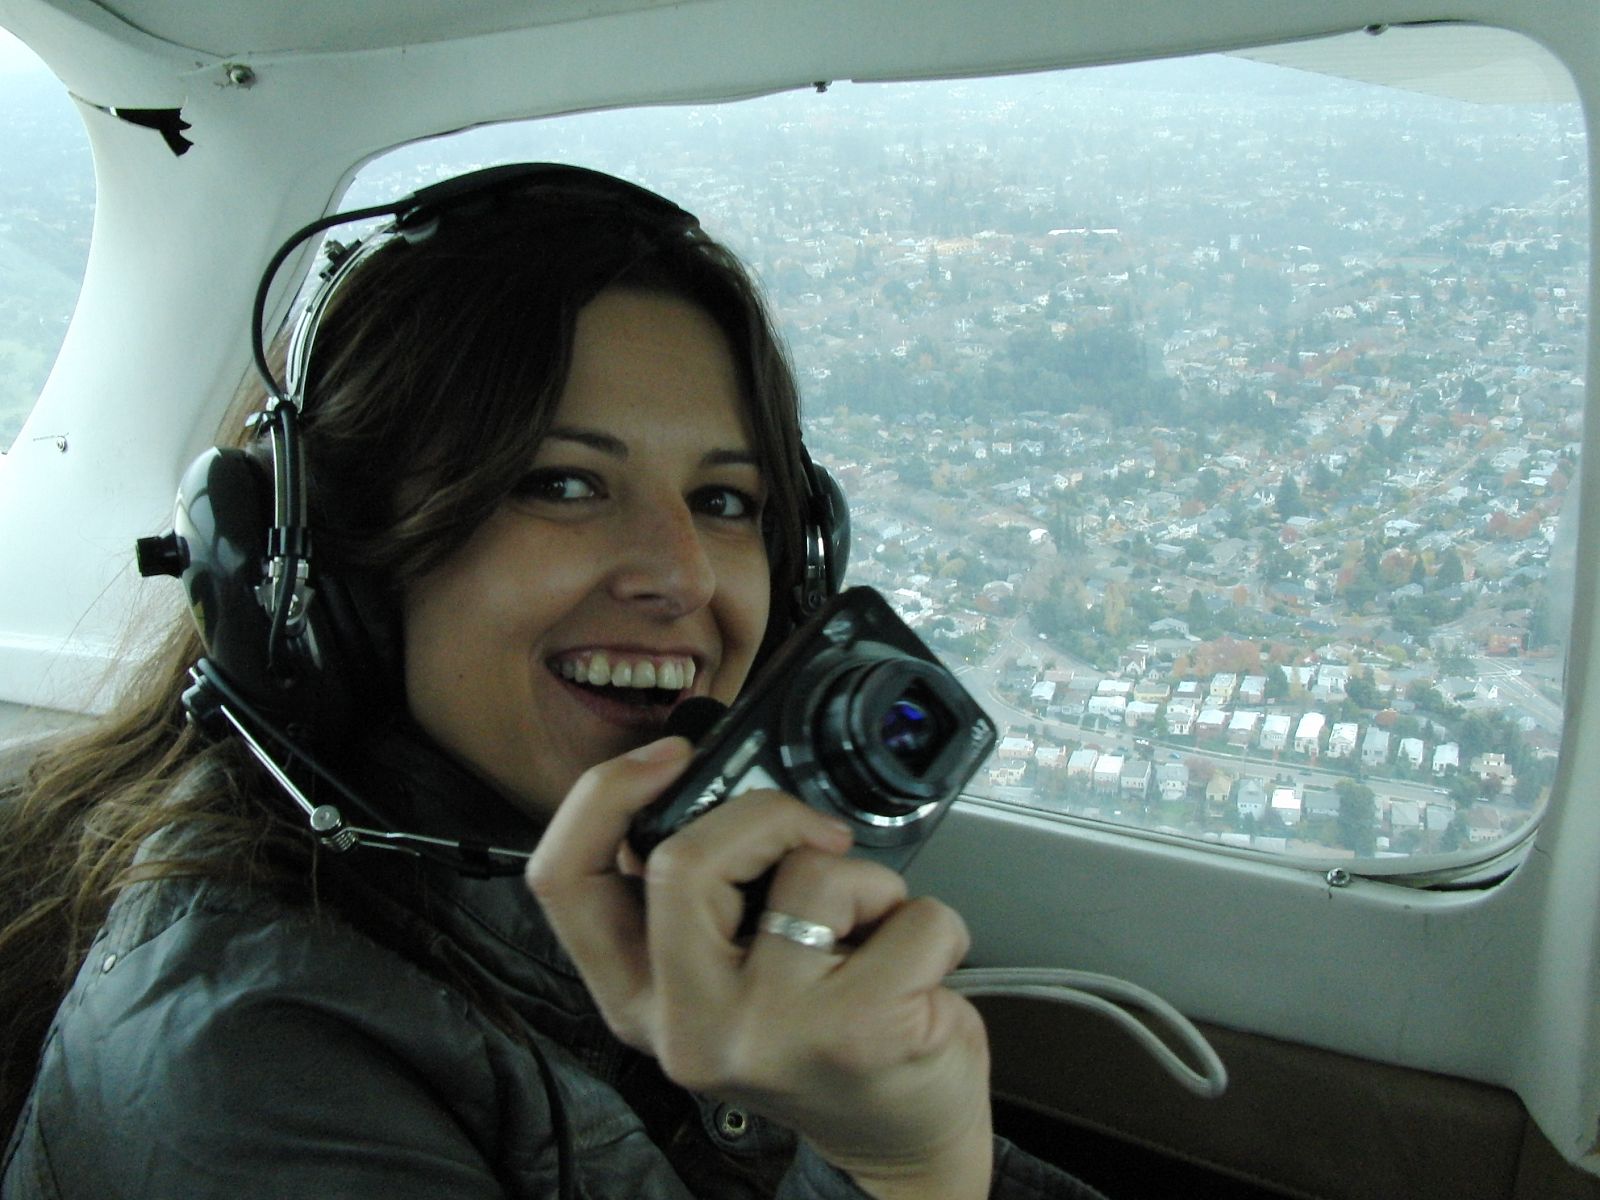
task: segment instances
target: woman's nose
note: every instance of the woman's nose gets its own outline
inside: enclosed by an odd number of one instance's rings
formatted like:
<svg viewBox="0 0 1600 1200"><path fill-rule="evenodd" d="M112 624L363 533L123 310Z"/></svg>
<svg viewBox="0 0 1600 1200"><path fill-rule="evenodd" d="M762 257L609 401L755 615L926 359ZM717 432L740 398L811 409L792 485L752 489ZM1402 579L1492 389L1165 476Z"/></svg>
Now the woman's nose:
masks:
<svg viewBox="0 0 1600 1200"><path fill-rule="evenodd" d="M629 520L612 580L613 593L621 600L651 605L674 617L708 604L716 588L716 572L695 516L686 505L678 501L653 505Z"/></svg>

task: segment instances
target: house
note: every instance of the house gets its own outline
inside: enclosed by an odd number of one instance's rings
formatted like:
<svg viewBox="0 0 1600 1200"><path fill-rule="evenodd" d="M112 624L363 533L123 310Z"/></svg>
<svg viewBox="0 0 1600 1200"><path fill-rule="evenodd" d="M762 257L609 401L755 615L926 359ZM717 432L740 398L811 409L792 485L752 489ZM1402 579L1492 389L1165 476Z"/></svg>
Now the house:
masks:
<svg viewBox="0 0 1600 1200"><path fill-rule="evenodd" d="M1187 736L1193 732L1199 710L1198 700L1178 700L1174 699L1167 704L1165 710L1165 719L1168 733L1173 736Z"/></svg>
<svg viewBox="0 0 1600 1200"><path fill-rule="evenodd" d="M1205 792L1207 815L1218 816L1224 814L1234 783L1234 777L1225 771L1215 771L1207 782Z"/></svg>
<svg viewBox="0 0 1600 1200"><path fill-rule="evenodd" d="M1128 701L1123 695L1096 694L1088 699L1085 711L1086 716L1099 717L1119 723L1123 721Z"/></svg>
<svg viewBox="0 0 1600 1200"><path fill-rule="evenodd" d="M1030 702L1037 710L1046 708L1054 703L1058 685L1054 681L1042 680L1034 684L1030 694Z"/></svg>
<svg viewBox="0 0 1600 1200"><path fill-rule="evenodd" d="M1119 780L1119 794L1127 798L1142 801L1148 798L1151 788L1153 776L1153 765L1146 759L1125 759Z"/></svg>
<svg viewBox="0 0 1600 1200"><path fill-rule="evenodd" d="M1262 722L1259 745L1262 750L1271 753L1282 751L1287 745L1291 726L1290 715L1279 713L1266 714Z"/></svg>
<svg viewBox="0 0 1600 1200"><path fill-rule="evenodd" d="M1316 711L1308 711L1302 715L1294 733L1294 749L1296 753L1314 757L1318 756L1320 750L1322 734L1326 721L1324 714Z"/></svg>
<svg viewBox="0 0 1600 1200"><path fill-rule="evenodd" d="M1413 737L1400 738L1398 753L1398 760L1407 762L1414 769L1420 769L1425 755L1425 748L1422 739Z"/></svg>
<svg viewBox="0 0 1600 1200"><path fill-rule="evenodd" d="M1359 736L1359 724L1352 722L1336 722L1331 728L1326 754L1329 759L1341 759L1349 757L1355 753Z"/></svg>
<svg viewBox="0 0 1600 1200"><path fill-rule="evenodd" d="M1291 786L1279 786L1272 790L1269 805L1272 812L1287 826L1299 825L1302 814L1302 799L1298 790Z"/></svg>
<svg viewBox="0 0 1600 1200"><path fill-rule="evenodd" d="M1363 766L1371 767L1383 765L1388 760L1390 735L1375 725L1370 725L1361 744L1361 761Z"/></svg>
<svg viewBox="0 0 1600 1200"><path fill-rule="evenodd" d="M1194 731L1197 738L1204 739L1218 739L1227 731L1230 715L1226 710L1215 707L1205 707L1198 715L1195 722Z"/></svg>
<svg viewBox="0 0 1600 1200"><path fill-rule="evenodd" d="M1126 703L1123 718L1128 727L1135 728L1153 724L1159 711L1159 705L1150 702L1137 700L1131 700Z"/></svg>
<svg viewBox="0 0 1600 1200"><path fill-rule="evenodd" d="M1239 781L1236 797L1236 807L1240 819L1261 818L1265 813L1268 799L1265 787L1260 779L1247 776Z"/></svg>
<svg viewBox="0 0 1600 1200"><path fill-rule="evenodd" d="M1224 707L1232 702L1238 686L1238 675L1231 673L1218 673L1212 678L1206 697L1211 704L1217 707Z"/></svg>
<svg viewBox="0 0 1600 1200"><path fill-rule="evenodd" d="M1436 744L1432 761L1432 773L1437 776L1458 771L1460 767L1460 755L1459 744L1454 742Z"/></svg>
<svg viewBox="0 0 1600 1200"><path fill-rule="evenodd" d="M1467 815L1469 842L1473 844L1480 844L1498 839L1501 834L1501 819L1497 811L1487 805L1479 804L1473 806Z"/></svg>
<svg viewBox="0 0 1600 1200"><path fill-rule="evenodd" d="M1240 708L1234 711L1227 728L1227 739L1229 744L1242 747L1247 746L1254 737L1263 715L1260 710Z"/></svg>
<svg viewBox="0 0 1600 1200"><path fill-rule="evenodd" d="M1087 784L1092 783L1095 764L1100 752L1086 746L1073 751L1068 760L1067 771L1069 781Z"/></svg>
<svg viewBox="0 0 1600 1200"><path fill-rule="evenodd" d="M1516 777L1504 754L1500 753L1483 752L1470 761L1469 770L1484 784L1497 783L1502 791L1510 791L1515 785Z"/></svg>
<svg viewBox="0 0 1600 1200"><path fill-rule="evenodd" d="M1000 740L995 757L1002 761L1025 762L1033 757L1035 750L1035 743L1029 737L1008 734Z"/></svg>
<svg viewBox="0 0 1600 1200"><path fill-rule="evenodd" d="M1395 799L1387 801L1385 815L1392 834L1419 831L1423 825L1425 807L1421 802Z"/></svg>
<svg viewBox="0 0 1600 1200"><path fill-rule="evenodd" d="M1040 769L1058 771L1066 766L1068 758L1067 748L1061 746L1040 745L1035 752L1035 761Z"/></svg>
<svg viewBox="0 0 1600 1200"><path fill-rule="evenodd" d="M1156 770L1156 783L1162 801L1172 803L1183 800L1187 796L1189 777L1189 769L1184 763L1165 763Z"/></svg>
<svg viewBox="0 0 1600 1200"><path fill-rule="evenodd" d="M1341 700L1345 698L1349 677L1349 665L1325 663L1317 669L1314 682L1310 688L1312 696L1321 700Z"/></svg>
<svg viewBox="0 0 1600 1200"><path fill-rule="evenodd" d="M1338 792L1330 788L1309 788L1302 795L1304 814L1308 820L1336 819L1339 815L1341 806Z"/></svg>
<svg viewBox="0 0 1600 1200"><path fill-rule="evenodd" d="M1132 695L1133 700L1158 705L1167 702L1171 694L1171 685L1156 679L1146 679L1135 683Z"/></svg>
<svg viewBox="0 0 1600 1200"><path fill-rule="evenodd" d="M1120 789L1122 770L1125 761L1122 755L1113 753L1102 753L1096 761L1092 779L1094 790L1099 793L1116 794Z"/></svg>
<svg viewBox="0 0 1600 1200"><path fill-rule="evenodd" d="M1245 675L1240 681L1236 695L1239 704L1259 706L1265 702L1266 684L1266 678L1262 675Z"/></svg>

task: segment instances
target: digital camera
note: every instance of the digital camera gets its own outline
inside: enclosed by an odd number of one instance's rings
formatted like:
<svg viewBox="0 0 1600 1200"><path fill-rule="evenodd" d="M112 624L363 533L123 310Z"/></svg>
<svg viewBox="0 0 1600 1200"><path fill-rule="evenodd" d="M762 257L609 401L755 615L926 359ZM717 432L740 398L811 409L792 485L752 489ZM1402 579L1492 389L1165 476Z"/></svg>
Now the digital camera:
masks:
<svg viewBox="0 0 1600 1200"><path fill-rule="evenodd" d="M861 586L838 593L790 637L729 708L705 732L694 758L676 785L636 816L629 830L629 844L643 859L663 838L732 797L752 788L777 788L822 811L844 818L855 832L855 853L902 871L934 829L952 801L989 754L996 740L995 726L959 682L873 589Z"/></svg>

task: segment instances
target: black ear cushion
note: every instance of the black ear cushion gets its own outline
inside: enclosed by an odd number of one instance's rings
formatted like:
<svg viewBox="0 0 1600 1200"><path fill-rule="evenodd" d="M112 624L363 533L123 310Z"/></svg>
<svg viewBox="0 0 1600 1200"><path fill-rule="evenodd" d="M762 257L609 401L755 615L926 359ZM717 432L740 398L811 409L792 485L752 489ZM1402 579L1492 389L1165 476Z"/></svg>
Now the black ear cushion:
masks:
<svg viewBox="0 0 1600 1200"><path fill-rule="evenodd" d="M182 573L192 612L210 660L254 703L275 707L277 689L271 685L267 661L267 643L271 620L257 598L266 560L266 533L271 520L271 484L260 464L250 454L238 449L210 449L195 460L184 474L177 499L174 530L182 544L186 565Z"/></svg>
<svg viewBox="0 0 1600 1200"><path fill-rule="evenodd" d="M826 469L814 463L807 462L813 518L820 530L825 559L822 571L826 598L836 595L842 588L849 560L851 532L849 508L842 488Z"/></svg>
<svg viewBox="0 0 1600 1200"><path fill-rule="evenodd" d="M400 694L397 623L366 579L345 580L317 564L311 577L312 592L303 629L286 639L279 662L269 664L267 650L272 620L259 595L267 573L267 531L271 523L273 485L269 469L256 454L232 448L207 450L185 472L178 499L174 530L183 541L186 564L182 576L209 661L251 705L302 735L329 745L350 735L370 717L397 702Z"/></svg>

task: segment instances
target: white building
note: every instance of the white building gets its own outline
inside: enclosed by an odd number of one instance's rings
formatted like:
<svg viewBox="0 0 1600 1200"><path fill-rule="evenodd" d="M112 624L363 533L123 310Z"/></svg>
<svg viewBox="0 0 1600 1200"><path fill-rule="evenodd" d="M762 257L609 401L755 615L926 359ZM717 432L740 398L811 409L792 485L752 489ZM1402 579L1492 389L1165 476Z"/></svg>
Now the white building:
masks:
<svg viewBox="0 0 1600 1200"><path fill-rule="evenodd" d="M1359 724L1352 722L1335 722L1331 728L1326 754L1329 759L1340 759L1352 756L1355 753L1359 737Z"/></svg>
<svg viewBox="0 0 1600 1200"><path fill-rule="evenodd" d="M1437 776L1442 775L1449 771L1459 770L1460 764L1460 753L1459 744L1454 742L1436 744L1432 760L1432 773Z"/></svg>
<svg viewBox="0 0 1600 1200"><path fill-rule="evenodd" d="M1189 769L1184 763L1165 763L1157 771L1157 785L1162 800L1171 803L1183 800L1187 795L1189 779Z"/></svg>
<svg viewBox="0 0 1600 1200"><path fill-rule="evenodd" d="M1265 716L1262 725L1259 743L1261 750L1269 752L1283 751L1288 744L1291 721L1289 714L1273 713Z"/></svg>
<svg viewBox="0 0 1600 1200"><path fill-rule="evenodd" d="M1187 736L1193 732L1199 710L1198 701L1190 699L1181 700L1175 699L1167 703L1165 710L1165 718L1168 731L1172 736Z"/></svg>
<svg viewBox="0 0 1600 1200"><path fill-rule="evenodd" d="M1369 727L1361 745L1361 760L1364 766L1376 766L1384 764L1388 759L1390 738L1388 733L1374 725Z"/></svg>
<svg viewBox="0 0 1600 1200"><path fill-rule="evenodd" d="M1124 760L1123 755L1111 753L1102 753L1096 761L1093 773L1093 785L1096 791L1114 794L1119 791Z"/></svg>
<svg viewBox="0 0 1600 1200"><path fill-rule="evenodd" d="M1003 761L1024 761L1033 757L1035 750L1035 743L1029 738L1018 735L1007 735L1001 739L996 754L996 758Z"/></svg>
<svg viewBox="0 0 1600 1200"><path fill-rule="evenodd" d="M1085 711L1087 716L1100 717L1117 722L1122 722L1128 702L1125 696L1108 694L1097 694L1089 698Z"/></svg>
<svg viewBox="0 0 1600 1200"><path fill-rule="evenodd" d="M1294 748L1296 752L1314 757L1319 754L1322 734L1326 721L1323 713L1309 710L1300 717L1294 736Z"/></svg>

